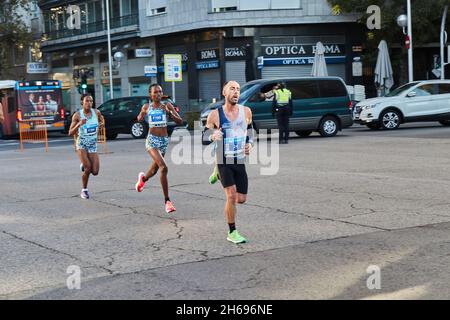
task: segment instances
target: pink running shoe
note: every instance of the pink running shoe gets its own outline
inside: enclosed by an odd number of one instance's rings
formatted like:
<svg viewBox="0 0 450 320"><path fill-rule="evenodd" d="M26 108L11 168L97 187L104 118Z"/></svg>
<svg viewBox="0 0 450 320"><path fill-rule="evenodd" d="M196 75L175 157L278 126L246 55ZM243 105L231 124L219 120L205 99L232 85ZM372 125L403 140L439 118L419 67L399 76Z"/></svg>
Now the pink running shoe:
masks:
<svg viewBox="0 0 450 320"><path fill-rule="evenodd" d="M136 191L141 192L142 192L143 188L144 188L145 182L143 180L144 176L145 178L145 174L144 172L140 172L138 176L138 181L135 186Z"/></svg>
<svg viewBox="0 0 450 320"><path fill-rule="evenodd" d="M172 203L171 201L167 201L165 205L166 214L167 213L175 212L176 210L176 209Z"/></svg>

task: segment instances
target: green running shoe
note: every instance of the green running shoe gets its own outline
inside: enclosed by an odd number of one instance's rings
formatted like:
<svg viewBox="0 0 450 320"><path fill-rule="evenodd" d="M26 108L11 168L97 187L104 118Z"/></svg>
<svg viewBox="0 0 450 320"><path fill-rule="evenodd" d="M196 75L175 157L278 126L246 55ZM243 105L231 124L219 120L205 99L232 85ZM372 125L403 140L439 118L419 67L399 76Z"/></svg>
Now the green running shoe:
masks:
<svg viewBox="0 0 450 320"><path fill-rule="evenodd" d="M219 174L217 168L218 167L215 167L213 172L209 178L209 183L211 184L215 184L219 179Z"/></svg>
<svg viewBox="0 0 450 320"><path fill-rule="evenodd" d="M228 235L227 240L236 244L242 243L246 243L247 241L247 239L240 235L237 230L235 230L231 233L228 233Z"/></svg>

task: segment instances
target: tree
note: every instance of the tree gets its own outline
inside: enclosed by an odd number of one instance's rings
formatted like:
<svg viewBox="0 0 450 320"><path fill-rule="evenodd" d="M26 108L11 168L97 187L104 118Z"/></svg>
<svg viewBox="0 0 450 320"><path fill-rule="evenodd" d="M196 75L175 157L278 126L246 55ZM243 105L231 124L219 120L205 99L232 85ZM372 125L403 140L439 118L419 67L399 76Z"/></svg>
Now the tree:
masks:
<svg viewBox="0 0 450 320"><path fill-rule="evenodd" d="M391 57L393 65L399 64L401 72L401 79L405 82L407 71L407 50L404 43L405 39L403 32L396 22L397 17L402 14L406 14L407 0L328 0L328 2L333 8L333 12L338 13L354 13L360 16L358 23L362 24L366 30L366 35L365 50L363 58L366 65L374 65L378 54L377 47L381 40L386 40L389 46L396 45L402 47L401 51ZM442 15L444 7L448 2L448 0L438 0L416 1L412 0L412 14L413 44L415 48L425 44L440 42L440 31ZM366 24L367 20L371 14L367 14L367 8L372 5L378 5L381 9L381 30L371 30L367 29ZM447 31L450 24L450 19L447 19Z"/></svg>
<svg viewBox="0 0 450 320"><path fill-rule="evenodd" d="M21 49L25 49L29 47L32 41L32 35L30 30L24 21L24 14L28 12L31 0L0 0L0 77L5 73L8 68L12 67L12 63L11 58L14 50Z"/></svg>

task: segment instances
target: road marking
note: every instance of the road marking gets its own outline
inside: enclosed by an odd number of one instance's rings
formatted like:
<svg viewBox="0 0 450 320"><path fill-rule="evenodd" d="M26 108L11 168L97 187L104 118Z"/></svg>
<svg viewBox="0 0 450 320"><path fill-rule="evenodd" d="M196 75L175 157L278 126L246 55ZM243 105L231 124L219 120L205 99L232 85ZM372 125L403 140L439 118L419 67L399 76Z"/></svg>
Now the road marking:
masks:
<svg viewBox="0 0 450 320"><path fill-rule="evenodd" d="M60 139L58 140L49 140L48 143L65 142L71 142L74 140L72 139ZM20 142L14 142L12 143L2 143L1 142L0 147L7 146L20 145ZM26 143L37 144L42 143L44 142L31 141L33 142L24 142Z"/></svg>
<svg viewBox="0 0 450 320"><path fill-rule="evenodd" d="M15 160L13 161L22 160L29 160L33 158L13 158L11 159L0 159L0 161L11 161Z"/></svg>
<svg viewBox="0 0 450 320"><path fill-rule="evenodd" d="M0 144L0 148L2 146L20 145L18 144L20 143L7 143L3 144Z"/></svg>

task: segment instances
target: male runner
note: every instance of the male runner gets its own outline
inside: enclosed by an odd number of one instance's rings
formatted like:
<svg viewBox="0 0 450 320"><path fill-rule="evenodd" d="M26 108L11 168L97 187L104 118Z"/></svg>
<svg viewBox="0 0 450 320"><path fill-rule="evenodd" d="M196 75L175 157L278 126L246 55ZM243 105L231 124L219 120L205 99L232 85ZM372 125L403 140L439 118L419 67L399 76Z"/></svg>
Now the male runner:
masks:
<svg viewBox="0 0 450 320"><path fill-rule="evenodd" d="M208 117L206 127L211 130L215 129L214 133L210 136L210 142L217 142L217 167L226 196L225 214L229 225L229 232L226 240L236 243L242 243L247 242L247 239L240 235L236 229L235 219L236 215L236 202L241 204L246 203L248 187L248 179L244 163L246 155L249 155L252 145L251 137L247 134L252 132L251 124L252 122L252 113L250 108L238 104L240 93L240 85L234 81L230 81L225 84L222 92L225 98L225 104L217 109L211 112Z"/></svg>
<svg viewBox="0 0 450 320"><path fill-rule="evenodd" d="M143 106L137 120L142 122L147 114L148 115L149 131L146 141L146 148L153 161L147 173L140 172L138 176L138 181L135 186L137 192L142 192L146 182L160 170L161 172L160 179L165 199L165 209L168 214L176 210L169 197L167 174L168 174L168 168L164 158L168 146L169 140L167 128L167 116L169 116L178 124L182 124L183 120L177 112L171 103L162 104L161 101L163 94L162 87L158 84L152 84L149 88L149 93L151 102Z"/></svg>

